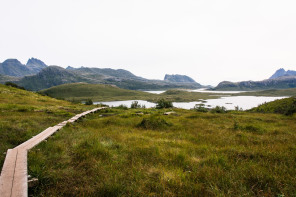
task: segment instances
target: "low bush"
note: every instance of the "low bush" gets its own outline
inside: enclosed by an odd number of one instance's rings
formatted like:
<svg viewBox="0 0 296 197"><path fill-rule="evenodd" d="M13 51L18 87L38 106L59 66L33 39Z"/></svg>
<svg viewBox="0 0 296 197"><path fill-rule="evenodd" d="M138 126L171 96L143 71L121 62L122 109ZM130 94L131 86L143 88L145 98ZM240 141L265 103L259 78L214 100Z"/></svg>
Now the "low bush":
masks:
<svg viewBox="0 0 296 197"><path fill-rule="evenodd" d="M90 99L87 99L85 103L85 105L92 105L93 103L94 102Z"/></svg>
<svg viewBox="0 0 296 197"><path fill-rule="evenodd" d="M172 108L173 106L172 102L171 101L167 101L163 99L161 99L157 101L156 109L157 107L157 109L168 108Z"/></svg>
<svg viewBox="0 0 296 197"><path fill-rule="evenodd" d="M203 107L206 105L202 104L197 104L194 106L194 110L200 112L208 112L209 110L210 109Z"/></svg>
<svg viewBox="0 0 296 197"><path fill-rule="evenodd" d="M131 105L131 108L134 109L141 108L141 105L137 103L139 102L137 101L133 101Z"/></svg>
<svg viewBox="0 0 296 197"><path fill-rule="evenodd" d="M18 86L17 84L10 82L6 82L5 85L8 86L16 88L25 90L25 88L21 86Z"/></svg>
<svg viewBox="0 0 296 197"><path fill-rule="evenodd" d="M213 112L211 113L227 113L227 111L225 107L223 106L217 106L209 111Z"/></svg>
<svg viewBox="0 0 296 197"><path fill-rule="evenodd" d="M119 109L128 110L128 107L125 105L122 104L117 107Z"/></svg>

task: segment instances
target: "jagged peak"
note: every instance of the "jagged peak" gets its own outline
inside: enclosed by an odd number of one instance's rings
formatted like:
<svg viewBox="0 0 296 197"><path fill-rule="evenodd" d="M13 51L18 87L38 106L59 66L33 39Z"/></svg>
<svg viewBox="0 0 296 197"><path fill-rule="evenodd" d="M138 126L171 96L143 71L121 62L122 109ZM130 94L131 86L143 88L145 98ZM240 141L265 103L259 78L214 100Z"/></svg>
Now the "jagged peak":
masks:
<svg viewBox="0 0 296 197"><path fill-rule="evenodd" d="M28 66L29 64L29 66L32 65L36 65L44 67L48 66L44 63L44 62L36 58L33 57L28 60L26 65Z"/></svg>

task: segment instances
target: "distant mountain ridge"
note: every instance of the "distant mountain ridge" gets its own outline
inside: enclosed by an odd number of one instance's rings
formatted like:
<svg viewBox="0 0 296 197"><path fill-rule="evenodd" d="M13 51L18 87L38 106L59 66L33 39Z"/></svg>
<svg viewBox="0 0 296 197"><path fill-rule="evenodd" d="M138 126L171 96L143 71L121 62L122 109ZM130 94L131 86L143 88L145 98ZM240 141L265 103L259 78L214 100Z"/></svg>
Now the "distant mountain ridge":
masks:
<svg viewBox="0 0 296 197"><path fill-rule="evenodd" d="M261 90L276 89L280 89L295 88L296 86L296 76L282 76L284 77L280 77L273 79L268 79L261 81L250 81L234 82L224 81L218 84L219 85L214 88L214 90L223 90L238 91L236 90L243 91Z"/></svg>
<svg viewBox="0 0 296 197"><path fill-rule="evenodd" d="M149 80L144 78L138 77L134 75L128 71L121 69L116 70L112 69L87 68L83 67L78 69L65 69L61 67L55 66L49 66L41 70L38 74L31 76L27 76L18 81L14 82L23 87L27 89L36 91L44 89L63 84L73 83L80 82L84 82L92 84L106 84L115 85L121 88L133 90L159 90L175 88L181 88L194 89L204 87L197 83L184 83L170 82L159 80Z"/></svg>
<svg viewBox="0 0 296 197"><path fill-rule="evenodd" d="M100 68L94 68L86 67L74 68L69 66L65 69L58 66L48 66L43 62L35 58L30 58L26 65L21 64L17 59L9 59L0 64L0 83L5 83L6 81L10 81L26 88L26 89L36 91L63 84L80 82L84 82L94 84L108 84L115 85L121 88L133 90L162 90L176 88L196 89L199 88L204 87L190 78L190 77L179 75L172 80L150 80L137 76L126 70L122 69Z"/></svg>
<svg viewBox="0 0 296 197"><path fill-rule="evenodd" d="M224 91L222 90L233 91L246 91L261 90L278 89L282 89L295 88L296 86L296 71L290 70L286 71L285 69L281 68L276 71L269 79L267 79L260 81L245 81L237 82L223 81L218 84L213 90L219 90Z"/></svg>
<svg viewBox="0 0 296 197"><path fill-rule="evenodd" d="M175 74L177 75L172 75L166 74L164 78L165 81L175 82L190 83L196 83L195 80L194 80L191 78L185 75L181 75Z"/></svg>
<svg viewBox="0 0 296 197"><path fill-rule="evenodd" d="M285 69L281 68L282 69L278 69L269 79L274 79L285 76L296 76L296 71L292 70L290 70L286 71Z"/></svg>
<svg viewBox="0 0 296 197"><path fill-rule="evenodd" d="M44 68L48 66L42 62L42 61L35 58L30 58L32 59L29 59L26 65L24 65L19 61L16 59L8 59L6 60L2 63L0 63L0 74L15 77L20 77L37 74L40 71Z"/></svg>

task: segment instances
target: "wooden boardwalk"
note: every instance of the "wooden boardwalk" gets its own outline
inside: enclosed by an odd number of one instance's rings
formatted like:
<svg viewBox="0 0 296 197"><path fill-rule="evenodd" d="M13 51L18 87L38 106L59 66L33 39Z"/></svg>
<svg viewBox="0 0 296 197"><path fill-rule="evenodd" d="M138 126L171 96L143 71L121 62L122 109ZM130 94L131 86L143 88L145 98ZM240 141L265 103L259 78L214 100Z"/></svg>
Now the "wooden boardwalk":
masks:
<svg viewBox="0 0 296 197"><path fill-rule="evenodd" d="M57 126L50 127L45 130L27 141L21 144L13 149L8 149L6 156L1 173L0 180L0 197L28 197L28 191L27 156L27 151L31 149L40 143L59 130L68 123L72 123L85 116L90 113L93 113L97 111L106 108L101 106L101 108L97 108L84 112L73 117L67 121L62 122L56 125Z"/></svg>

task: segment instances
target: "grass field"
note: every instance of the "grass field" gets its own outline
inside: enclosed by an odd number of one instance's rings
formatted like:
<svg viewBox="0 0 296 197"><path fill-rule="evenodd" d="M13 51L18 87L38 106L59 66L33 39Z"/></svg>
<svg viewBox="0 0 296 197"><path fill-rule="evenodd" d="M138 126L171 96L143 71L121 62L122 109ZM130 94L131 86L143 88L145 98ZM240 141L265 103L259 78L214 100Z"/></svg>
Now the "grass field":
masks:
<svg viewBox="0 0 296 197"><path fill-rule="evenodd" d="M190 92L183 90L169 90L164 93L160 94L151 94L146 92L130 90L123 89L109 85L97 84L77 83L72 84L67 84L56 86L45 90L39 91L42 93L50 96L56 98L64 99L72 101L84 101L88 99L91 99L96 102L103 101L136 100L146 100L151 102L155 102L162 98L169 101L182 102L197 101L201 99L215 98L219 98L221 96L214 96L215 94L208 93Z"/></svg>
<svg viewBox="0 0 296 197"><path fill-rule="evenodd" d="M35 187L30 189L30 195L35 196L295 196L296 192L296 132L296 117L277 114L265 114L245 112L229 112L225 114L196 112L187 110L173 109L177 113L167 116L163 115L165 110L147 109L132 109L126 110L113 108L91 115L77 123L69 124L46 142L40 144L29 153L29 175L39 178L39 184Z"/></svg>
<svg viewBox="0 0 296 197"><path fill-rule="evenodd" d="M0 164L1 170L7 149L12 148L31 138L33 136L47 128L67 119L68 119L78 113L94 107L92 106L87 106L79 104L73 104L69 102L58 100L27 91L5 86L0 84L0 154Z"/></svg>

